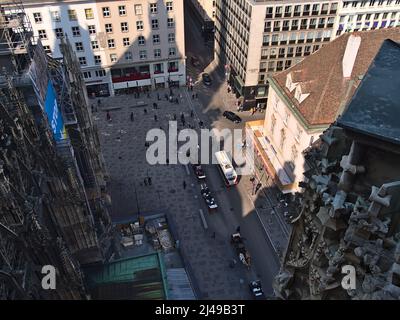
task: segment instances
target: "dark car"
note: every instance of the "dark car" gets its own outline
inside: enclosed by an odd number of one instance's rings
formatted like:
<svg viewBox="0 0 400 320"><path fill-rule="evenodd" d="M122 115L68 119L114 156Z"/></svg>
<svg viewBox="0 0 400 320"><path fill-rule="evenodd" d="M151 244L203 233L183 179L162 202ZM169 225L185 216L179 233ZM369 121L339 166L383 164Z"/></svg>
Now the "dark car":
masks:
<svg viewBox="0 0 400 320"><path fill-rule="evenodd" d="M192 66L197 67L201 66L200 65L200 62L198 58L194 56L191 57L191 62Z"/></svg>
<svg viewBox="0 0 400 320"><path fill-rule="evenodd" d="M223 114L224 117L235 123L239 123L243 120L240 117L233 112L229 111L225 111Z"/></svg>
<svg viewBox="0 0 400 320"><path fill-rule="evenodd" d="M206 177L206 176L202 167L200 164L193 164L193 169L197 178L200 180L201 179L205 179Z"/></svg>
<svg viewBox="0 0 400 320"><path fill-rule="evenodd" d="M256 280L249 283L250 292L251 290L253 297L257 300L263 300L266 298L262 289L260 280Z"/></svg>
<svg viewBox="0 0 400 320"><path fill-rule="evenodd" d="M209 74L207 73L203 73L202 76L202 80L204 84L204 85L209 86L211 85L211 78Z"/></svg>

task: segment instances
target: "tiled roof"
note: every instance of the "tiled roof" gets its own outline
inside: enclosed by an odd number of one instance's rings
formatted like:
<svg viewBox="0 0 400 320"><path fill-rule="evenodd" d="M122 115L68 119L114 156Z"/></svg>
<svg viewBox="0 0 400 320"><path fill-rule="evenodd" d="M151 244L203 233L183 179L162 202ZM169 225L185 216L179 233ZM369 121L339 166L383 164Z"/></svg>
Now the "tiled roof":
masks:
<svg viewBox="0 0 400 320"><path fill-rule="evenodd" d="M273 76L280 88L291 101L293 105L300 113L306 121L308 125L327 125L335 121L341 109L352 97L361 80L385 39L391 39L395 41L400 41L400 27L383 29L350 33L346 33L331 42L324 45L321 49L290 68ZM361 42L350 78L343 78L342 66L342 62L348 40L351 35L361 37ZM295 91L290 92L286 87L286 78L288 73L291 73L293 82L298 82L302 83L301 88L303 94L311 93L300 105L294 97Z"/></svg>

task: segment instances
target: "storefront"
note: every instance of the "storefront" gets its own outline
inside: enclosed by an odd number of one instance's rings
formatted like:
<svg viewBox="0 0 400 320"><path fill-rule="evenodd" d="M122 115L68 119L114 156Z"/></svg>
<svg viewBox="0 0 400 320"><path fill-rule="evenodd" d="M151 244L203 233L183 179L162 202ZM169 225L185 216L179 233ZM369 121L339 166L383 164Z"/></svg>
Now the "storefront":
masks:
<svg viewBox="0 0 400 320"><path fill-rule="evenodd" d="M169 78L169 87L179 87L180 85L180 81L181 75L170 75Z"/></svg>
<svg viewBox="0 0 400 320"><path fill-rule="evenodd" d="M102 97L106 97L110 96L109 84L105 83L95 84L91 84L87 82L86 85L88 96L90 98Z"/></svg>
<svg viewBox="0 0 400 320"><path fill-rule="evenodd" d="M165 88L165 77L163 76L156 76L154 79L155 88L157 89L158 88Z"/></svg>

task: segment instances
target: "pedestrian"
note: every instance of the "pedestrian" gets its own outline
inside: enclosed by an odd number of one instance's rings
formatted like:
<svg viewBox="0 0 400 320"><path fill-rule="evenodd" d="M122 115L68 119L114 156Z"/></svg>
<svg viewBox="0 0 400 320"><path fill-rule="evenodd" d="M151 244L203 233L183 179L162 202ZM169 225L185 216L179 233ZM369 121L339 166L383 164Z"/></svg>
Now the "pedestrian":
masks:
<svg viewBox="0 0 400 320"><path fill-rule="evenodd" d="M217 233L213 232L212 237L214 240L216 238L216 234Z"/></svg>
<svg viewBox="0 0 400 320"><path fill-rule="evenodd" d="M183 181L183 189L186 189L186 183L187 182Z"/></svg>
<svg viewBox="0 0 400 320"><path fill-rule="evenodd" d="M147 186L148 185L147 182L147 178L144 178L144 185Z"/></svg>
<svg viewBox="0 0 400 320"><path fill-rule="evenodd" d="M94 111L94 105L92 103L91 108L92 114Z"/></svg>
<svg viewBox="0 0 400 320"><path fill-rule="evenodd" d="M194 117L194 113L193 110L191 110L190 115L191 119L192 118Z"/></svg>
<svg viewBox="0 0 400 320"><path fill-rule="evenodd" d="M173 96L173 92L171 87L170 90L170 95Z"/></svg>
<svg viewBox="0 0 400 320"><path fill-rule="evenodd" d="M175 122L177 118L176 114L173 114L173 119Z"/></svg>
<svg viewBox="0 0 400 320"><path fill-rule="evenodd" d="M158 119L158 118L156 114L154 115L154 119L157 123Z"/></svg>
<svg viewBox="0 0 400 320"><path fill-rule="evenodd" d="M153 109L157 109L157 103L154 102L153 105Z"/></svg>
<svg viewBox="0 0 400 320"><path fill-rule="evenodd" d="M165 95L164 95L167 102L169 99L169 97L167 93L165 93Z"/></svg>
<svg viewBox="0 0 400 320"><path fill-rule="evenodd" d="M148 183L151 187L152 184L152 180L151 177L148 177Z"/></svg>
<svg viewBox="0 0 400 320"><path fill-rule="evenodd" d="M192 100L194 100L195 95L193 93L192 96Z"/></svg>
<svg viewBox="0 0 400 320"><path fill-rule="evenodd" d="M199 123L199 127L202 128L203 128L203 121L200 120Z"/></svg>
<svg viewBox="0 0 400 320"><path fill-rule="evenodd" d="M131 112L130 117L131 122L135 121L134 120L134 117L133 112Z"/></svg>
<svg viewBox="0 0 400 320"><path fill-rule="evenodd" d="M240 233L240 227L239 225L236 229L236 232L239 233Z"/></svg>
<svg viewBox="0 0 400 320"><path fill-rule="evenodd" d="M159 93L157 93L157 100L160 101L161 99Z"/></svg>
<svg viewBox="0 0 400 320"><path fill-rule="evenodd" d="M177 104L179 104L179 99L177 97L175 100L176 105Z"/></svg>
<svg viewBox="0 0 400 320"><path fill-rule="evenodd" d="M111 116L108 110L106 116L107 121L111 122L112 121Z"/></svg>
<svg viewBox="0 0 400 320"><path fill-rule="evenodd" d="M195 93L195 99L198 99L198 93Z"/></svg>
<svg viewBox="0 0 400 320"><path fill-rule="evenodd" d="M144 112L144 114L147 114L147 109L145 107Z"/></svg>
<svg viewBox="0 0 400 320"><path fill-rule="evenodd" d="M99 98L97 101L98 106L102 105L101 104L101 100Z"/></svg>

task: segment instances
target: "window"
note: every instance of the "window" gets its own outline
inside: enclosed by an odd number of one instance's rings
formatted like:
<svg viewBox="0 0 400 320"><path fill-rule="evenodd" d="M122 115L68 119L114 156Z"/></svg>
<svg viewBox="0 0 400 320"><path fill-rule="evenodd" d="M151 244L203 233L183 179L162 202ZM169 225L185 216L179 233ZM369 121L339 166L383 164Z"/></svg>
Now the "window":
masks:
<svg viewBox="0 0 400 320"><path fill-rule="evenodd" d="M75 26L70 29L72 29L72 33L74 37L79 37L80 35L80 31L79 26Z"/></svg>
<svg viewBox="0 0 400 320"><path fill-rule="evenodd" d="M174 27L174 19L172 18L168 18L167 21L167 27L172 28Z"/></svg>
<svg viewBox="0 0 400 320"><path fill-rule="evenodd" d="M126 22L121 22L121 32L128 32L128 23Z"/></svg>
<svg viewBox="0 0 400 320"><path fill-rule="evenodd" d="M156 34L154 35L153 36L153 44L159 44L160 42L160 35Z"/></svg>
<svg viewBox="0 0 400 320"><path fill-rule="evenodd" d="M123 5L122 5L118 7L120 17L121 16L125 16L126 14L126 7Z"/></svg>
<svg viewBox="0 0 400 320"><path fill-rule="evenodd" d="M163 69L163 64L161 63L157 63L159 64L154 64L154 72L155 74L159 74L164 72Z"/></svg>
<svg viewBox="0 0 400 320"><path fill-rule="evenodd" d="M68 10L68 16L70 21L75 21L77 20L76 11L77 10Z"/></svg>
<svg viewBox="0 0 400 320"><path fill-rule="evenodd" d="M126 53L125 51L124 57L125 55L125 60L132 60L132 52L128 51Z"/></svg>
<svg viewBox="0 0 400 320"><path fill-rule="evenodd" d="M102 10L103 14L103 17L110 17L110 11L109 7L103 7Z"/></svg>
<svg viewBox="0 0 400 320"><path fill-rule="evenodd" d="M94 16L92 8L87 8L89 9L85 9L85 13L86 19L94 19Z"/></svg>
<svg viewBox="0 0 400 320"><path fill-rule="evenodd" d="M78 58L79 60L80 65L84 66L87 65L86 57L80 57Z"/></svg>
<svg viewBox="0 0 400 320"><path fill-rule="evenodd" d="M64 36L63 29L61 28L57 28L54 30L56 37L57 38L62 38Z"/></svg>
<svg viewBox="0 0 400 320"><path fill-rule="evenodd" d="M115 54L110 54L110 58L111 62L117 62L117 55Z"/></svg>
<svg viewBox="0 0 400 320"><path fill-rule="evenodd" d="M91 40L91 46L93 50L94 48L94 50L99 48L98 41L97 40L93 40L92 42Z"/></svg>
<svg viewBox="0 0 400 320"><path fill-rule="evenodd" d="M352 3L352 7L357 7L357 1L353 1Z"/></svg>
<svg viewBox="0 0 400 320"><path fill-rule="evenodd" d="M173 10L173 2L169 1L170 2L166 2L166 11L168 12Z"/></svg>
<svg viewBox="0 0 400 320"><path fill-rule="evenodd" d="M280 132L281 133L280 142L280 149L282 150L284 146L286 138L286 132L284 128L282 128Z"/></svg>
<svg viewBox="0 0 400 320"><path fill-rule="evenodd" d="M368 1L362 1L360 5L361 7L365 7L365 6L367 2Z"/></svg>
<svg viewBox="0 0 400 320"><path fill-rule="evenodd" d="M136 16L137 15L142 15L142 6L143 5L139 4L134 6Z"/></svg>
<svg viewBox="0 0 400 320"><path fill-rule="evenodd" d="M375 4L375 0L370 0L369 5L370 6L374 6Z"/></svg>
<svg viewBox="0 0 400 320"><path fill-rule="evenodd" d="M142 46L145 45L145 40L144 36L139 36L138 39L138 44Z"/></svg>
<svg viewBox="0 0 400 320"><path fill-rule="evenodd" d="M144 21L138 21L136 22L137 30L143 30L144 29L143 22Z"/></svg>
<svg viewBox="0 0 400 320"><path fill-rule="evenodd" d="M123 46L129 46L130 45L130 41L128 37L124 38L123 39Z"/></svg>
<svg viewBox="0 0 400 320"><path fill-rule="evenodd" d="M150 3L150 13L155 14L157 13L157 3Z"/></svg>
<svg viewBox="0 0 400 320"><path fill-rule="evenodd" d="M105 70L101 69L99 70L97 70L95 71L96 77L105 77L106 75L106 74Z"/></svg>
<svg viewBox="0 0 400 320"><path fill-rule="evenodd" d="M285 69L289 68L291 65L292 61L290 60L286 60L285 63Z"/></svg>
<svg viewBox="0 0 400 320"><path fill-rule="evenodd" d="M52 20L56 22L60 22L61 20L60 14L59 11L52 11L51 14Z"/></svg>
<svg viewBox="0 0 400 320"><path fill-rule="evenodd" d="M45 52L45 53L50 54L51 54L51 50L49 45L44 45L43 48Z"/></svg>
<svg viewBox="0 0 400 320"><path fill-rule="evenodd" d="M101 64L101 56L100 55L96 55L95 54L94 59L95 64Z"/></svg>
<svg viewBox="0 0 400 320"><path fill-rule="evenodd" d="M158 29L159 25L158 27L158 20L156 19L152 19L151 22L152 29Z"/></svg>
<svg viewBox="0 0 400 320"><path fill-rule="evenodd" d="M38 30L38 34L40 39L47 39L47 35L46 30Z"/></svg>
<svg viewBox="0 0 400 320"><path fill-rule="evenodd" d="M147 58L147 54L146 50L143 50L139 51L139 57L142 61L143 60Z"/></svg>
<svg viewBox="0 0 400 320"><path fill-rule="evenodd" d="M108 46L108 48L115 48L115 43L114 39L109 39L107 40Z"/></svg>
<svg viewBox="0 0 400 320"><path fill-rule="evenodd" d="M84 51L83 43L81 42L76 42L75 44L75 48L77 52L81 52Z"/></svg>
<svg viewBox="0 0 400 320"><path fill-rule="evenodd" d="M112 33L113 31L112 24L110 23L106 24L105 25L105 31L108 33Z"/></svg>
<svg viewBox="0 0 400 320"><path fill-rule="evenodd" d="M37 13L33 13L33 15L35 23L42 23L42 18L41 13L39 13L35 12Z"/></svg>
<svg viewBox="0 0 400 320"><path fill-rule="evenodd" d="M161 56L161 49L155 49L154 52L154 58L160 58Z"/></svg>
<svg viewBox="0 0 400 320"><path fill-rule="evenodd" d="M173 48L169 48L169 52L168 55L171 56L175 56L176 54L176 48L172 47Z"/></svg>
<svg viewBox="0 0 400 320"><path fill-rule="evenodd" d="M168 36L168 42L171 43L175 42L175 33L169 33Z"/></svg>
<svg viewBox="0 0 400 320"><path fill-rule="evenodd" d="M88 25L88 28L89 34L96 34L96 30L95 25Z"/></svg>
<svg viewBox="0 0 400 320"><path fill-rule="evenodd" d="M384 2L384 0L379 0L378 5L378 6L382 6Z"/></svg>
<svg viewBox="0 0 400 320"><path fill-rule="evenodd" d="M88 79L92 77L91 72L90 71L87 71L83 72L83 77L86 79Z"/></svg>

